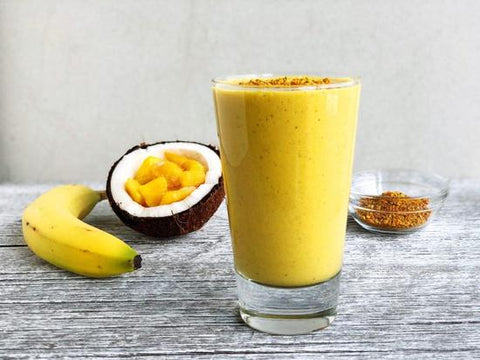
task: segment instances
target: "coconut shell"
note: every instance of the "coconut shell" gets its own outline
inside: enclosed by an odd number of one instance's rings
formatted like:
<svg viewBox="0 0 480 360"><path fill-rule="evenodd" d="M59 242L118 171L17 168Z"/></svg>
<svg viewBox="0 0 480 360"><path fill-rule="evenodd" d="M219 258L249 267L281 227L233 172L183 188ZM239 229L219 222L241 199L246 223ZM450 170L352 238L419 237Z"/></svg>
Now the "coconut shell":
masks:
<svg viewBox="0 0 480 360"><path fill-rule="evenodd" d="M225 196L223 176L220 177L218 182L207 195L206 195L196 204L185 211L166 217L140 217L134 216L122 209L115 201L112 194L110 185L112 174L116 167L122 160L125 156L134 151L155 145L176 142L186 142L184 141L168 141L166 142L159 142L152 144L147 144L143 143L133 147L126 152L123 156L114 163L109 172L106 187L106 194L112 209L124 224L141 233L151 236L161 238L183 235L200 229L214 214L222 202ZM209 148L219 155L218 149L212 145L208 145L195 143Z"/></svg>

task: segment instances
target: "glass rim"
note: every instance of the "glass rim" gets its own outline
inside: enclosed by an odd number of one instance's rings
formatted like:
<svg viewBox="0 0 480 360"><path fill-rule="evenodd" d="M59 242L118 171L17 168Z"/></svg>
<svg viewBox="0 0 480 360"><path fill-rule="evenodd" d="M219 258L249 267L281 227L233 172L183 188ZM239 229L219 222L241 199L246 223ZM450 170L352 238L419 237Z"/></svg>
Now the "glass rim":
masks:
<svg viewBox="0 0 480 360"><path fill-rule="evenodd" d="M350 193L350 199L355 198L393 198L390 196L383 196L385 195L367 193L354 190L354 188L359 177L367 175L375 175L384 172L393 174L398 173L404 173L412 176L414 175L423 177L425 181L437 181L436 189L434 190L427 191L421 195L415 196L409 196L409 200L425 199L434 200L444 200L448 195L450 191L450 185L451 179L448 178L436 173L418 170L399 168L389 168L391 169L364 170L358 171L352 174L352 183Z"/></svg>
<svg viewBox="0 0 480 360"><path fill-rule="evenodd" d="M436 210L439 206L440 205L434 206L430 206L427 208L420 210L394 211L380 210L367 208L360 206L352 205L355 211L360 210L360 211L373 213L384 214L406 215L415 214L426 213L430 213Z"/></svg>
<svg viewBox="0 0 480 360"><path fill-rule="evenodd" d="M306 90L329 89L348 88L360 84L361 77L357 76L346 76L322 74L307 72L306 73L300 72L290 72L288 73L260 73L238 74L228 75L216 77L211 80L213 87L217 87L225 89L233 89L251 91L263 90L284 91L297 91ZM311 77L334 78L332 79L338 78L349 79L348 81L335 83L310 85L290 86L250 86L246 85L232 84L230 80L239 79L244 79L246 80L260 78L260 79L269 78L278 78L286 76Z"/></svg>

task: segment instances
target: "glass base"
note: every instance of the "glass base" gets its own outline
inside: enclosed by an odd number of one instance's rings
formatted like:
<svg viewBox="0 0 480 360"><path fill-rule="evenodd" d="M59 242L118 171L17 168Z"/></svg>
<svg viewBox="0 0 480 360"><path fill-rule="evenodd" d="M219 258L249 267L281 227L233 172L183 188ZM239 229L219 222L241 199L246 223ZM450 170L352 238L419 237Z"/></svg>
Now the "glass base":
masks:
<svg viewBox="0 0 480 360"><path fill-rule="evenodd" d="M310 286L286 288L263 285L247 279L237 273L236 274L240 311L240 315L246 324L253 328L266 333L284 335L304 334L327 327L333 322L336 314L336 307L339 293L340 273L327 281Z"/></svg>
<svg viewBox="0 0 480 360"><path fill-rule="evenodd" d="M384 228L379 227L370 225L364 222L360 219L353 213L352 212L352 216L356 223L358 224L363 228L369 231L376 233L386 234L403 235L407 235L413 233L422 229L428 225L429 221L426 222L421 225L415 227L394 229Z"/></svg>

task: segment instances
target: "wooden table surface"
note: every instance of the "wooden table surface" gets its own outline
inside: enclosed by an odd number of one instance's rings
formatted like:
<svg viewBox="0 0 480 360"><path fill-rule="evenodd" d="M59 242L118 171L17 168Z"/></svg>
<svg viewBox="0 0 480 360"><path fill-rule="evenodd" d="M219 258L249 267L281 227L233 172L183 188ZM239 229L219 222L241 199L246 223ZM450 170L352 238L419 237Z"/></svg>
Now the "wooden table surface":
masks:
<svg viewBox="0 0 480 360"><path fill-rule="evenodd" d="M226 212L224 205L204 228L187 236L160 241L140 235L126 227L118 220L104 201L87 218L88 222L120 237L137 249L144 259L142 269L119 277L100 280L84 278L58 269L37 258L25 245L22 236L20 219L23 208L38 195L54 185L0 185L0 358L56 357L85 358L156 357L221 359L226 358L258 358L265 359L300 358L463 359L480 357L480 180L457 180L452 182L451 193L438 217L425 230L406 236L374 235L363 230L349 219L338 315L333 325L322 331L302 336L273 336L255 331L243 324L238 314Z"/></svg>

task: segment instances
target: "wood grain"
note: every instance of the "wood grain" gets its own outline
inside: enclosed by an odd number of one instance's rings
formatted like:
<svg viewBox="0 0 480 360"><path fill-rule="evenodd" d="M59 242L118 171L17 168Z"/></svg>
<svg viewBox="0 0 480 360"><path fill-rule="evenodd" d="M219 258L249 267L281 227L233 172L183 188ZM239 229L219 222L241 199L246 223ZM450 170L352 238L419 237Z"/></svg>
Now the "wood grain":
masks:
<svg viewBox="0 0 480 360"><path fill-rule="evenodd" d="M452 192L439 216L424 230L407 236L374 235L365 231L349 219L338 317L332 326L323 331L301 336L273 336L253 331L241 322L237 313L235 288L225 206L221 207L215 216L203 229L187 236L160 241L143 236L122 225L105 202L100 204L86 220L92 224L110 232L127 241L141 253L144 259L144 267L138 271L120 277L101 280L86 279L55 268L34 256L23 242L20 224L21 211L32 199L53 185L0 185L0 358L117 358L126 357L145 358L154 357L215 359L232 358L284 359L291 358L427 359L480 358L480 180L457 180L452 183Z"/></svg>

